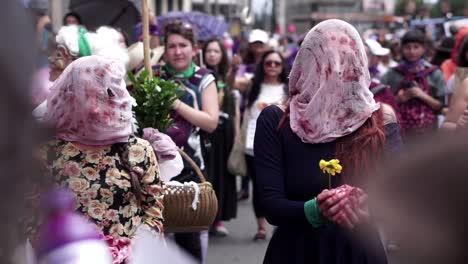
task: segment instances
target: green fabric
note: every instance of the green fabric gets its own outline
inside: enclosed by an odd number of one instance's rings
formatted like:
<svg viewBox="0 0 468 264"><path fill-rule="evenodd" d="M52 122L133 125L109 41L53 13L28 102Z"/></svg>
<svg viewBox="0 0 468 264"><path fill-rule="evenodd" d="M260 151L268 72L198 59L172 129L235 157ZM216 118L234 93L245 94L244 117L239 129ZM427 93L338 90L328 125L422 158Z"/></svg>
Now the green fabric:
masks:
<svg viewBox="0 0 468 264"><path fill-rule="evenodd" d="M79 53L79 57L89 56L92 55L90 45L88 40L86 37L87 30L85 28L81 27L80 27L78 31L78 37Z"/></svg>
<svg viewBox="0 0 468 264"><path fill-rule="evenodd" d="M192 62L188 69L187 70L183 72L179 72L177 71L170 65L168 63L164 65L164 67L167 71L171 75L176 78L182 79L187 79L191 78L194 74L195 73L196 65Z"/></svg>
<svg viewBox="0 0 468 264"><path fill-rule="evenodd" d="M428 85L429 85L431 94L430 95L441 102L444 106L444 99L446 87L445 80L442 72L438 69L437 69L426 76ZM389 85L393 94L396 95L398 89L402 80L405 77L398 72L392 69L390 69L381 79L381 83ZM425 67L429 68L433 65L426 61L425 63Z"/></svg>
<svg viewBox="0 0 468 264"><path fill-rule="evenodd" d="M314 199L307 201L304 205L304 209L305 215L308 221L314 228L318 228L326 224L326 220L322 215L319 210L316 197Z"/></svg>
<svg viewBox="0 0 468 264"><path fill-rule="evenodd" d="M217 89L219 93L220 91L225 89L227 86L225 85L227 84L222 81L218 81L217 84Z"/></svg>

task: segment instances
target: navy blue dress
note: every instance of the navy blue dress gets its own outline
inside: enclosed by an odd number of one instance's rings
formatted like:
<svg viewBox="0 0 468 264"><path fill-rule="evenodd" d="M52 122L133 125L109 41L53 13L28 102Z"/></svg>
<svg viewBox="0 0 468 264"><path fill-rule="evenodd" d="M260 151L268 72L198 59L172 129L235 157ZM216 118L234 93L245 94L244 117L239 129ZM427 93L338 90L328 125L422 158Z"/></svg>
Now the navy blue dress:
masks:
<svg viewBox="0 0 468 264"><path fill-rule="evenodd" d="M370 264L387 264L386 256L376 228L370 224L351 230L332 224L319 228L314 228L307 222L304 211L304 203L318 195L323 189L328 188L328 178L322 174L318 166L320 159L331 160L335 149L335 142L319 144L305 144L291 129L288 122L278 131L278 125L283 114L282 110L276 106L265 108L258 119L254 145L256 169L262 205L269 223L278 227L271 240L263 263L314 263L331 264L335 263ZM391 146L395 152L401 145L401 140L397 123L386 125L387 142L386 146ZM339 175L332 178L336 185L339 180Z"/></svg>

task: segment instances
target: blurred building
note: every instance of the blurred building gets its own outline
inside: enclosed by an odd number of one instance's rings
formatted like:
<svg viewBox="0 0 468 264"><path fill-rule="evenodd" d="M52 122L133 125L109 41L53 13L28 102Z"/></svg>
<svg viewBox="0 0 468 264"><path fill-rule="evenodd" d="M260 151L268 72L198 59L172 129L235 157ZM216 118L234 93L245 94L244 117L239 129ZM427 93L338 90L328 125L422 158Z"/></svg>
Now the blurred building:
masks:
<svg viewBox="0 0 468 264"><path fill-rule="evenodd" d="M351 23L359 29L363 29L371 27L378 27L379 24L383 24L389 21L394 11L395 0L313 0L288 0L286 7L286 23L295 25L298 33L307 32L312 26L321 21L326 19L337 18L342 19Z"/></svg>
<svg viewBox="0 0 468 264"><path fill-rule="evenodd" d="M186 11L186 12L194 10L205 12L206 9L210 14L218 16L231 23L232 26L239 28L242 10L250 5L251 0L148 0L148 4L153 11L155 10L156 15L161 15L173 11ZM75 6L78 4L86 4L86 2L96 2L99 0L42 0L50 3L50 8L49 12L52 18L53 27L56 30L62 26L62 21L63 15L69 11L71 6ZM114 1L120 5L124 2L130 3L140 11L142 0L130 0L126 1L118 0L106 0L107 3L112 5ZM99 12L95 16L102 16L107 15ZM30 0L21 0L24 1L32 1Z"/></svg>
<svg viewBox="0 0 468 264"><path fill-rule="evenodd" d="M158 15L166 13L172 11L191 11L192 9L192 1L188 0L151 0L149 4L150 5L155 7L156 8L156 12ZM141 0L132 0L132 3L133 1L135 5L141 6Z"/></svg>
<svg viewBox="0 0 468 264"><path fill-rule="evenodd" d="M222 19L230 23L230 31L232 35L237 35L241 33L244 29L243 21L242 16L242 11L246 8L250 6L252 0L192 0L192 10L196 11L205 12L209 13Z"/></svg>
<svg viewBox="0 0 468 264"><path fill-rule="evenodd" d="M208 0L210 1L202 0L192 0L192 10L204 12L208 8L208 12L216 16L219 16L223 18L228 21L238 18L241 11L245 6L248 6L249 0Z"/></svg>
<svg viewBox="0 0 468 264"><path fill-rule="evenodd" d="M393 15L395 10L396 0L363 0L362 3L362 7L364 12L376 12L380 14Z"/></svg>

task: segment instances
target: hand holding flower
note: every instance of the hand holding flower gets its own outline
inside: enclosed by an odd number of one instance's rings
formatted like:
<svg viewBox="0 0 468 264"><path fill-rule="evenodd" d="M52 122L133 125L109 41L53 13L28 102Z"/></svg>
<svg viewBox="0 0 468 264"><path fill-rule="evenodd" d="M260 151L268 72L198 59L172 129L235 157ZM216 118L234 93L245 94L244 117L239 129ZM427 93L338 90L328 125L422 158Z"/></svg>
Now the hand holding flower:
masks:
<svg viewBox="0 0 468 264"><path fill-rule="evenodd" d="M349 202L347 197L346 197L344 192L337 193L336 188L331 190L323 190L317 197L317 202L319 209L323 216L334 222L335 222L339 219L344 218L343 222L344 221L350 221L347 217L347 216L342 214L343 209Z"/></svg>
<svg viewBox="0 0 468 264"><path fill-rule="evenodd" d="M366 221L369 217L367 206L367 196L362 189L346 185L341 185L340 187L332 189L331 177L342 172L343 167L340 165L340 161L337 159L333 159L329 161L320 160L319 165L320 168L324 173L328 174L329 184L329 190L323 190L317 197L317 203L319 211L327 218L332 221L337 223L342 226L351 229L358 224Z"/></svg>
<svg viewBox="0 0 468 264"><path fill-rule="evenodd" d="M319 209L323 216L334 222L338 223L340 225L350 229L363 222L367 221L369 214L367 206L367 196L361 189L347 185L343 185L339 187L331 190L325 190L317 196L317 201Z"/></svg>

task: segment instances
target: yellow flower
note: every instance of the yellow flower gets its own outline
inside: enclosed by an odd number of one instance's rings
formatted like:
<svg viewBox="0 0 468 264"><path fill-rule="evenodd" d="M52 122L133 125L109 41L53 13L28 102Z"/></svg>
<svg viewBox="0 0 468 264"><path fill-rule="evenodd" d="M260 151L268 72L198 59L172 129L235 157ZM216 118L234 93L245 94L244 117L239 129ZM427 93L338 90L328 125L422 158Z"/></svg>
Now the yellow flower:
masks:
<svg viewBox="0 0 468 264"><path fill-rule="evenodd" d="M319 166L320 168L323 172L333 176L335 176L336 173L340 174L342 171L342 167L339 163L341 162L337 159L333 159L329 161L321 160L320 159Z"/></svg>
<svg viewBox="0 0 468 264"><path fill-rule="evenodd" d="M329 190L332 187L331 176L335 176L336 173L340 174L341 173L343 168L342 167L339 163L340 161L337 159L333 159L329 161L321 160L320 159L319 166L320 168L323 172L328 174L328 180Z"/></svg>

